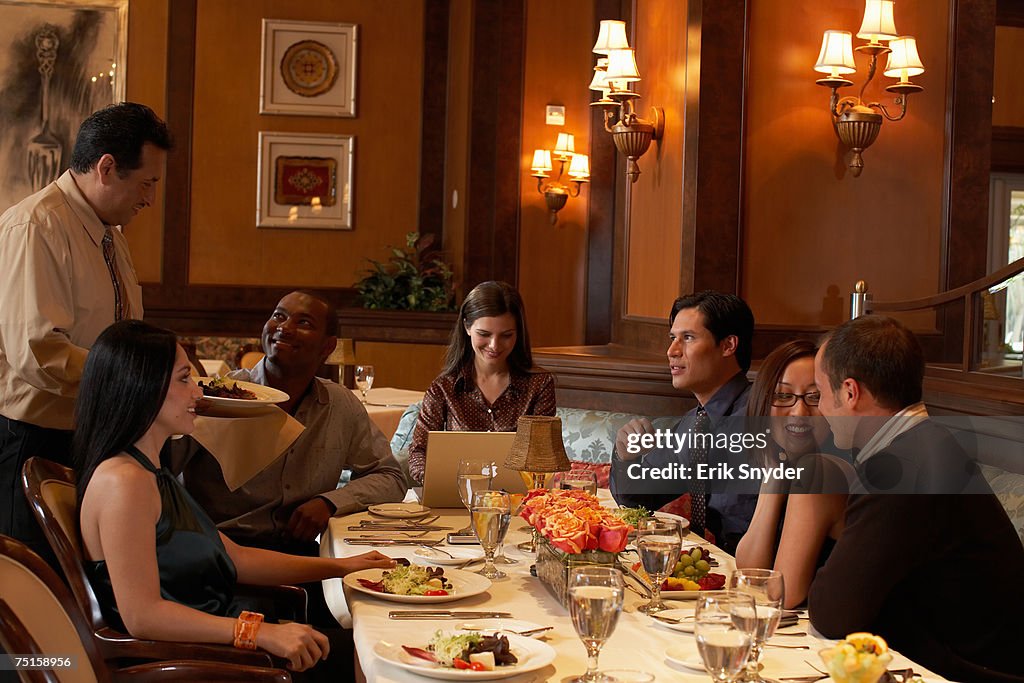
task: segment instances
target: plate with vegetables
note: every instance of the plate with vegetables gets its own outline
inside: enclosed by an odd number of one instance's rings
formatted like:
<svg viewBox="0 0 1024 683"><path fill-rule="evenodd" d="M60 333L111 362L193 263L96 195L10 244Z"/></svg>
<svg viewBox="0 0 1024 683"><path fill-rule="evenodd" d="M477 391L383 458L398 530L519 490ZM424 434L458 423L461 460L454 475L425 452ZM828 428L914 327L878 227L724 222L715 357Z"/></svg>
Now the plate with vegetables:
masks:
<svg viewBox="0 0 1024 683"><path fill-rule="evenodd" d="M374 648L375 655L386 662L419 675L442 680L490 680L506 678L543 668L555 660L555 650L544 642L525 637L482 631L439 631L425 643L403 644L380 641Z"/></svg>
<svg viewBox="0 0 1024 683"><path fill-rule="evenodd" d="M483 593L492 585L490 580L475 573L448 568L408 565L386 570L378 569L369 569L351 573L343 577L343 584L355 590L389 601L405 603L436 603L453 601Z"/></svg>

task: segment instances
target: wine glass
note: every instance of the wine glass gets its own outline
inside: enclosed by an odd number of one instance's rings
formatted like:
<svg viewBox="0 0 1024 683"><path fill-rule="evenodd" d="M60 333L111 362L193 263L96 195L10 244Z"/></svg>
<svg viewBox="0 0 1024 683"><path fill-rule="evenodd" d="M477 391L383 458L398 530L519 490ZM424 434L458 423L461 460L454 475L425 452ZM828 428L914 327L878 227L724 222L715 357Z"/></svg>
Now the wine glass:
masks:
<svg viewBox="0 0 1024 683"><path fill-rule="evenodd" d="M596 496L597 492L597 482L596 475L593 471L587 470L572 470L574 471L556 473L552 482L552 487L557 489L570 490L582 490Z"/></svg>
<svg viewBox="0 0 1024 683"><path fill-rule="evenodd" d="M637 528L637 538L636 543L643 568L650 578L652 593L651 601L639 607L638 611L647 614L651 614L667 608L661 598L661 585L665 578L671 574L680 556L682 541L682 530L678 520L658 517L646 517L638 521Z"/></svg>
<svg viewBox="0 0 1024 683"><path fill-rule="evenodd" d="M753 596L735 591L711 591L699 596L695 609L695 637L705 668L715 682L730 683L738 679L747 663L753 641L753 633L756 628L757 610Z"/></svg>
<svg viewBox="0 0 1024 683"><path fill-rule="evenodd" d="M760 656L765 642L774 635L781 617L784 598L784 581L782 573L771 569L746 568L736 570L730 577L730 589L752 595L756 606L756 626L750 651L745 681L764 681L758 673Z"/></svg>
<svg viewBox="0 0 1024 683"><path fill-rule="evenodd" d="M357 365L355 371L355 383L357 387L361 392L362 396L362 401L365 405L367 401L367 391L371 389L374 378L374 367L371 365Z"/></svg>
<svg viewBox="0 0 1024 683"><path fill-rule="evenodd" d="M495 471L495 464L491 461L461 460L457 472L457 486L460 498L467 510L471 509L474 493L478 491L485 491L490 489ZM460 535L470 535L475 533L471 524L456 533Z"/></svg>
<svg viewBox="0 0 1024 683"><path fill-rule="evenodd" d="M523 502L525 498L525 494L515 493L508 493L510 502L511 516L514 517L518 516L521 510ZM511 565L518 564L519 560L506 557L504 553L504 539L502 539L495 554L494 561L496 565Z"/></svg>
<svg viewBox="0 0 1024 683"><path fill-rule="evenodd" d="M470 509L472 526L475 533L485 554L485 566L478 573L489 579L505 578L506 574L495 567L494 560L494 553L503 540L510 522L511 508L508 494L501 491L486 490L474 492Z"/></svg>
<svg viewBox="0 0 1024 683"><path fill-rule="evenodd" d="M568 579L569 610L577 633L587 650L588 662L587 672L570 683L609 683L616 680L602 674L597 670L599 653L604 643L614 630L623 606L624 587L621 572L613 567L588 566L572 570Z"/></svg>

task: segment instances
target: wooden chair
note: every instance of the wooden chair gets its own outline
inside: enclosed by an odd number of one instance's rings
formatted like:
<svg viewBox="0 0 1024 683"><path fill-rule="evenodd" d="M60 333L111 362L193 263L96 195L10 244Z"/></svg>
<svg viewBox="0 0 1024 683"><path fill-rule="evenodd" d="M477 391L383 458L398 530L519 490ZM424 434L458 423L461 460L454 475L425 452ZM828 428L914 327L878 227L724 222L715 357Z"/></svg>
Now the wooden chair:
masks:
<svg viewBox="0 0 1024 683"><path fill-rule="evenodd" d="M0 536L0 584L5 588L0 603L0 644L6 652L47 657L72 657L74 666L66 669L20 671L21 680L30 683L104 683L108 681L166 681L190 679L200 681L269 681L284 683L292 679L284 670L207 661L179 660L146 663L113 670L97 648L91 627L68 589L49 565L23 544L6 536Z"/></svg>
<svg viewBox="0 0 1024 683"><path fill-rule="evenodd" d="M144 640L135 638L111 627L105 622L99 602L86 574L78 532L76 492L73 471L45 458L28 458L23 468L23 486L30 505L61 566L68 584L81 612L90 623L97 648L105 659L200 659L267 667L275 664L270 654L263 651L247 651L224 645ZM306 622L306 595L303 589L292 586L252 587L243 586L241 593L272 598L276 603L291 606L294 620Z"/></svg>
<svg viewBox="0 0 1024 683"><path fill-rule="evenodd" d="M238 369L252 369L264 356L262 348L259 344L245 344L240 347L235 356L235 364Z"/></svg>

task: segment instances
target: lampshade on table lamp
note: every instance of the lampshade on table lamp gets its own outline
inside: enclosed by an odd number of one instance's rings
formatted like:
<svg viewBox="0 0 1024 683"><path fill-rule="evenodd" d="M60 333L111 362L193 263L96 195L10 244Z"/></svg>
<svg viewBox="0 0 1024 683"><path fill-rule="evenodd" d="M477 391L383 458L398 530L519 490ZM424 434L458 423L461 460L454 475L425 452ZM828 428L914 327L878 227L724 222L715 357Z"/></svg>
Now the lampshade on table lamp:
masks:
<svg viewBox="0 0 1024 683"><path fill-rule="evenodd" d="M529 489L547 488L550 478L554 473L568 471L571 467L563 442L561 419L557 417L541 416L523 416L518 419L516 435L505 462L505 467L519 471ZM536 530L530 543L519 544L521 549L531 552L536 552Z"/></svg>

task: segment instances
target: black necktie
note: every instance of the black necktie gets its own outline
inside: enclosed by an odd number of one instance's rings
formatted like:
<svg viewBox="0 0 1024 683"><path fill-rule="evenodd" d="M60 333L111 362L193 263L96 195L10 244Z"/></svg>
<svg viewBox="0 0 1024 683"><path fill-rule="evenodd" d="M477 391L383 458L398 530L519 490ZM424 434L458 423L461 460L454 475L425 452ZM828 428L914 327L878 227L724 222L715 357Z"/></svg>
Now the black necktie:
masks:
<svg viewBox="0 0 1024 683"><path fill-rule="evenodd" d="M129 318L128 304L126 291L120 277L116 262L116 254L112 234L113 229L107 225L102 241L103 254L113 285L115 300L115 321L120 321Z"/></svg>
<svg viewBox="0 0 1024 683"><path fill-rule="evenodd" d="M707 503L707 487L704 479L698 476L698 466L702 464L706 465L708 461L709 450L706 436L709 432L710 418L702 406L696 414L696 419L693 426L692 434L695 438L690 449L691 485L690 489L691 497L691 513L690 526L692 531L701 537L705 536L706 513Z"/></svg>

